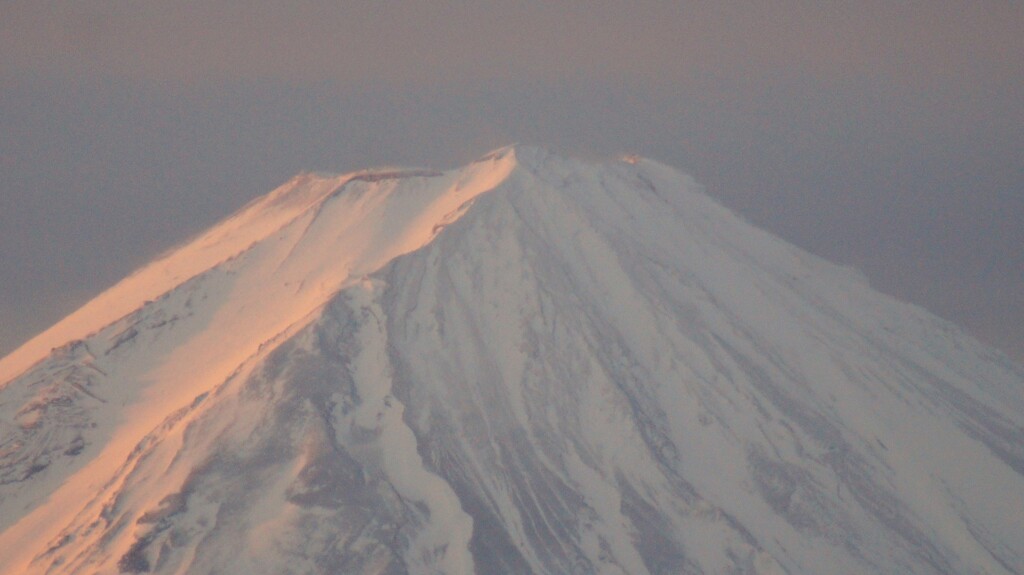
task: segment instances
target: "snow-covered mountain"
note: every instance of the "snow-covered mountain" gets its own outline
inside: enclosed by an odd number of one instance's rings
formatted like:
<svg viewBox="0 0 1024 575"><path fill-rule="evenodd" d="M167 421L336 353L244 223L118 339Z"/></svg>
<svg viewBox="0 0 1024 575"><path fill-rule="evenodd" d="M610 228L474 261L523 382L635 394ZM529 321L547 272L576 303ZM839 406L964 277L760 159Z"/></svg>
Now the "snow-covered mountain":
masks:
<svg viewBox="0 0 1024 575"><path fill-rule="evenodd" d="M705 196L690 179L664 166L635 157L601 165L565 159L536 148L511 146L455 171L373 170L344 175L304 174L127 278L2 361L0 373L0 573L622 573L899 574L1024 573L1024 369L923 310L878 294L855 271L834 266L751 226Z"/></svg>

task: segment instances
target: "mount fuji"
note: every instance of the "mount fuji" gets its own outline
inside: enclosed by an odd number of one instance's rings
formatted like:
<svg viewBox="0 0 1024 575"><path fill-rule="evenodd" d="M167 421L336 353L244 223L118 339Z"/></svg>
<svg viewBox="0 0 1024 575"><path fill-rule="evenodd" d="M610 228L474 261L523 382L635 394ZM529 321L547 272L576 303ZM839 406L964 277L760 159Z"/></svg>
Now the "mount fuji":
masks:
<svg viewBox="0 0 1024 575"><path fill-rule="evenodd" d="M0 361L0 573L731 574L1024 574L1024 368L926 311L875 292L858 272L828 263L744 222L704 194L692 180L668 167L635 156L601 164L569 159L535 148L514 145L455 170L375 169L345 175L304 173L136 272Z"/></svg>

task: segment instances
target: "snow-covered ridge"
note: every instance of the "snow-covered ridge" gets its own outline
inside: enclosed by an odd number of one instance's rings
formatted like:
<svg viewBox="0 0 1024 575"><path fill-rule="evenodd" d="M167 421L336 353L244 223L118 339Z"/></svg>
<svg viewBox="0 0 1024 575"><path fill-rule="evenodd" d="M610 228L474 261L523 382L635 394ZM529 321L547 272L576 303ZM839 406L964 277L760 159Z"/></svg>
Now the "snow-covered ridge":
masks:
<svg viewBox="0 0 1024 575"><path fill-rule="evenodd" d="M750 226L700 192L692 180L663 165L636 157L601 165L567 159L541 149L517 146L494 151L464 168L445 172L381 169L342 175L303 174L125 280L0 366L0 491L0 572L116 572L575 573L1023 573L1024 567L1024 370L923 310L875 293L859 277Z"/></svg>
<svg viewBox="0 0 1024 575"><path fill-rule="evenodd" d="M417 188L417 193L434 201L433 210L421 216L426 219L437 218L439 223L453 209L452 202L463 202L498 184L515 165L515 153L510 149L502 149L488 155L492 158L475 163L469 170L444 172L413 168L386 168L363 170L347 174L312 173L300 174L270 193L251 202L237 212L185 244L171 250L101 294L71 315L0 360L0 386L48 354L51 350L74 340L84 338L189 280L244 253L271 238L274 234L287 232L290 225L362 183L363 189L351 192L378 196L359 203L358 207L370 206L380 208L380 202L399 188ZM412 237L406 232L405 250L429 240L430 236ZM387 237L393 229L407 221L384 222L378 233ZM370 244L371 238L348 238L347 240ZM360 213L346 215L349 223L359 219ZM435 180L428 183L401 181L427 179Z"/></svg>
<svg viewBox="0 0 1024 575"><path fill-rule="evenodd" d="M30 509L50 496L49 505L36 511L42 518L79 498L84 479L117 467L140 440L165 416L166 410L187 406L316 318L316 313L334 294L398 256L420 247L463 213L475 197L500 185L516 167L514 153L503 153L500 158L447 172L396 169L366 170L343 175L302 174L125 279L0 361L0 386L9 402L0 414L1 462L13 465L8 474L19 485L31 477L33 486L21 490L17 501L0 493L0 530L21 516L12 505ZM59 366L40 365L53 351L70 347L87 352L99 373L89 389L93 397L74 400L76 375L66 376ZM30 519L25 535L31 539L38 526ZM46 441L29 449L29 437ZM39 396L43 381L51 391ZM75 428L57 433L69 421ZM36 401L37 409L21 408ZM86 439L90 447L75 448ZM39 474L46 467L58 472ZM76 457L61 455L70 449Z"/></svg>

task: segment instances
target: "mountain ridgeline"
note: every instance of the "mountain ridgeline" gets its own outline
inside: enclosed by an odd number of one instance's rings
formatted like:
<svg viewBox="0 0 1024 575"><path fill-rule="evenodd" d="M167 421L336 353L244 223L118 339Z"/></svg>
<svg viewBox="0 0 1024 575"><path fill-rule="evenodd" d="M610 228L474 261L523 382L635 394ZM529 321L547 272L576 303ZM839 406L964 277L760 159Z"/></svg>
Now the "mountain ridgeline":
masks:
<svg viewBox="0 0 1024 575"><path fill-rule="evenodd" d="M1024 574L1024 369L924 310L876 293L858 273L829 263L751 226L703 194L691 178L640 157L595 164L517 145L496 151L461 169L446 171L386 169L342 175L303 174L128 277L0 362L0 573L726 574Z"/></svg>

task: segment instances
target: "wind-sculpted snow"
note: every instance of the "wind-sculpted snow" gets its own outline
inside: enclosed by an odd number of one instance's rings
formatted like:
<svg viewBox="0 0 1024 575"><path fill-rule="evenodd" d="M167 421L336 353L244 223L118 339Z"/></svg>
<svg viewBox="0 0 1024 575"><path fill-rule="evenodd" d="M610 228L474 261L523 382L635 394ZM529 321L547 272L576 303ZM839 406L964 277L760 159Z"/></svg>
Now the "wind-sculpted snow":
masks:
<svg viewBox="0 0 1024 575"><path fill-rule="evenodd" d="M0 393L0 571L55 573L891 573L1024 573L1024 370L939 319L874 292L858 274L823 261L745 224L671 169L640 158L600 165L567 160L530 147L499 150L458 171L378 170L342 176L302 176L139 274L149 301L116 315L84 311L98 323L55 327L49 334L73 333L75 339L10 380ZM24 351L0 366L23 365L31 353Z"/></svg>

